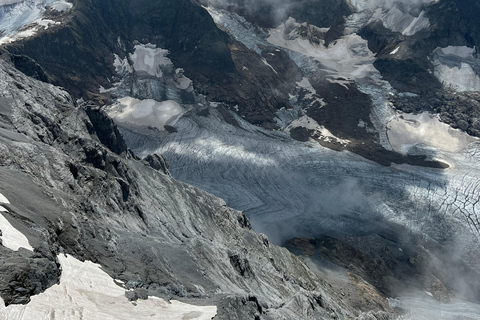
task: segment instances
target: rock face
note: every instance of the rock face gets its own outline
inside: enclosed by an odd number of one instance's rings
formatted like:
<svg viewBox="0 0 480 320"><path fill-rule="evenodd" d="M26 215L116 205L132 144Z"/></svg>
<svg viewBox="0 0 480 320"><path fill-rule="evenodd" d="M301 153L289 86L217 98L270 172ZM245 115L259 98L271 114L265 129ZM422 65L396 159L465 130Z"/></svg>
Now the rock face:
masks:
<svg viewBox="0 0 480 320"><path fill-rule="evenodd" d="M27 77L15 69L9 55L2 55L0 64L2 101L1 158L1 191L11 200L8 216L17 221L35 249L35 253L14 252L2 247L2 264L0 268L2 279L1 295L7 304L28 302L29 295L36 294L58 281L59 272L54 253L62 252L99 263L112 277L124 281L126 288L134 290L138 297L152 295L207 299L219 304L218 319L231 319L232 307L238 318L278 319L345 318L355 315L355 311L339 303L322 281L294 256L285 249L270 244L266 237L253 232L246 217L240 212L228 208L223 201L200 190L176 181L168 175L165 161L159 156L153 155L146 158L144 162L133 156L130 151L122 149L123 141L112 122L88 116L89 111L75 105L70 97L65 91ZM107 140L110 149L101 143L102 137L117 137ZM9 267L15 263L23 267L12 273Z"/></svg>

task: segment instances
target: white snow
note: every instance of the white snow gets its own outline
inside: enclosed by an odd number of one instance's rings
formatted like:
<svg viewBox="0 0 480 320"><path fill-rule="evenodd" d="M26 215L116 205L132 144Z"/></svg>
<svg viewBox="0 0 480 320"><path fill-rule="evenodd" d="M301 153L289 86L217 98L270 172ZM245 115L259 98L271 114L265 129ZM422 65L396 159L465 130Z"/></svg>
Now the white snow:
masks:
<svg viewBox="0 0 480 320"><path fill-rule="evenodd" d="M12 250L17 251L21 247L28 249L33 251L33 249L30 245L27 238L19 231L13 227L7 219L0 213L0 230L3 232L1 237L3 246L4 246ZM11 204L8 200L4 195L0 193L0 204ZM0 206L0 212L8 212L8 210L2 206Z"/></svg>
<svg viewBox="0 0 480 320"><path fill-rule="evenodd" d="M9 200L2 194L0 192L0 204L10 204Z"/></svg>
<svg viewBox="0 0 480 320"><path fill-rule="evenodd" d="M154 127L160 130L164 130L164 125L170 123L182 113L183 109L177 102L170 100L160 102L150 99L141 100L130 97L125 97L117 100L119 101L105 110L108 114L115 122L142 127Z"/></svg>
<svg viewBox="0 0 480 320"><path fill-rule="evenodd" d="M368 10L374 10L378 8L389 9L396 5L401 4L407 8L412 9L416 7L420 7L421 5L431 3L439 0L347 0L350 4L355 10L356 12L360 12Z"/></svg>
<svg viewBox="0 0 480 320"><path fill-rule="evenodd" d="M10 305L6 307L0 302L0 318L4 319L33 320L64 320L97 319L108 320L139 319L177 320L189 319L208 320L215 316L217 311L216 306L197 306L175 301L167 302L161 298L151 297L147 300L138 300L134 304L125 297L125 290L116 284L113 279L101 269L100 265L88 261L82 262L71 256L58 255L61 264L62 272L59 284L53 286L42 293L31 298L31 302L26 305Z"/></svg>
<svg viewBox="0 0 480 320"><path fill-rule="evenodd" d="M313 87L308 79L308 78L303 77L301 81L296 83L298 87L300 87L304 89L308 92L305 96L305 98L309 99L313 99L317 93L315 89Z"/></svg>
<svg viewBox="0 0 480 320"><path fill-rule="evenodd" d="M65 1L41 0L18 1L14 0L8 0L0 2L0 34L4 34L0 39L0 45L13 42L25 38L33 36L43 27L46 29L51 24L56 24L61 23L42 19L47 8L51 8L58 11L68 11L72 6L72 4Z"/></svg>
<svg viewBox="0 0 480 320"><path fill-rule="evenodd" d="M270 68L271 68L271 70L275 72L277 74L278 74L276 70L267 62L265 58L263 58L261 59L264 64Z"/></svg>
<svg viewBox="0 0 480 320"><path fill-rule="evenodd" d="M401 297L397 299L390 299L389 303L391 307L399 307L407 311L406 312L402 319L409 320L429 320L433 319L440 320L456 320L460 319L471 320L475 320L479 319L480 309L480 304L453 299L449 304L443 304L434 299L429 291L422 293L414 293L409 296Z"/></svg>
<svg viewBox="0 0 480 320"><path fill-rule="evenodd" d="M460 92L467 91L480 91L480 78L476 72L472 68L469 63L461 62L461 67L456 67L458 66L450 67L441 63L436 63L434 73L437 78L444 84L444 86L452 88Z"/></svg>
<svg viewBox="0 0 480 320"><path fill-rule="evenodd" d="M129 63L128 58L126 57L123 59L122 59L116 54L114 54L114 58L113 66L115 67L115 71L120 75L125 75L128 73L132 73L133 71L133 69Z"/></svg>
<svg viewBox="0 0 480 320"><path fill-rule="evenodd" d="M334 81L340 78L347 80L352 80L365 77L368 73L374 70L372 63L375 59L374 54L368 49L367 42L355 33L344 36L325 47L322 43L317 45L304 38L299 34L298 29L302 24L297 23L293 18L289 18L288 20L275 29L270 30L269 36L266 40L271 44L285 48L312 58L322 63L325 67L323 70L329 74L328 80Z"/></svg>
<svg viewBox="0 0 480 320"><path fill-rule="evenodd" d="M51 9L60 12L65 12L70 10L73 6L73 4L65 1L58 1L54 2L48 6Z"/></svg>
<svg viewBox="0 0 480 320"><path fill-rule="evenodd" d="M173 65L170 59L166 57L168 55L169 51L165 49L157 48L156 49L156 45L148 44L138 44L134 46L135 50L133 54L130 54L130 58L133 63L133 67L135 71L140 72L144 72L150 75L157 77L162 77L163 73L160 66L168 66Z"/></svg>
<svg viewBox="0 0 480 320"><path fill-rule="evenodd" d="M434 64L435 68L434 73L437 78L443 83L445 87L451 88L458 91L480 91L480 76L473 70L472 65L479 65L480 62L472 57L475 49L464 46L449 46L444 48L436 48L434 51Z"/></svg>
<svg viewBox="0 0 480 320"><path fill-rule="evenodd" d="M430 24L429 19L424 16L425 15L425 11L421 11L421 12L418 17L413 18L413 19L407 27L402 31L401 31L403 35L411 36L418 32L419 31L426 28L430 26Z"/></svg>
<svg viewBox="0 0 480 320"><path fill-rule="evenodd" d="M417 144L422 144L450 152L457 152L462 150L468 146L468 144L476 140L476 139L461 131L453 128L446 124L439 121L438 117L425 112L417 115L403 113L398 115L387 124L387 133L389 141L394 150L403 154L407 154L410 149Z"/></svg>
<svg viewBox="0 0 480 320"><path fill-rule="evenodd" d="M444 48L436 48L444 55L450 55L455 57L466 58L470 58L472 57L474 52L475 52L475 48L470 48L466 46L448 46Z"/></svg>
<svg viewBox="0 0 480 320"><path fill-rule="evenodd" d="M181 68L177 68L175 71L175 78L174 76L175 86L179 89L184 90L188 89L191 85L192 84L192 80L184 76L184 70Z"/></svg>
<svg viewBox="0 0 480 320"><path fill-rule="evenodd" d="M383 25L387 28L395 32L399 32L405 35L410 36L425 28L427 28L430 24L429 19L425 17L425 12L421 11L419 15L415 17L408 13L404 13L396 4L393 7L387 10L377 9L373 15L371 20L378 20L382 21Z"/></svg>
<svg viewBox="0 0 480 320"><path fill-rule="evenodd" d="M330 131L323 126L319 125L317 121L306 115L304 115L299 118L292 121L290 125L283 130L288 133L294 128L299 127L303 127L309 130L314 130L316 135L320 136L322 138L326 141L332 141L340 143L344 145L348 144L351 141L347 140L341 139L332 134Z"/></svg>
<svg viewBox="0 0 480 320"><path fill-rule="evenodd" d="M397 46L391 53L390 51L390 55L394 55L399 51L400 47L401 46Z"/></svg>
<svg viewBox="0 0 480 320"><path fill-rule="evenodd" d="M0 6L13 4L16 3L23 1L25 0L0 0Z"/></svg>

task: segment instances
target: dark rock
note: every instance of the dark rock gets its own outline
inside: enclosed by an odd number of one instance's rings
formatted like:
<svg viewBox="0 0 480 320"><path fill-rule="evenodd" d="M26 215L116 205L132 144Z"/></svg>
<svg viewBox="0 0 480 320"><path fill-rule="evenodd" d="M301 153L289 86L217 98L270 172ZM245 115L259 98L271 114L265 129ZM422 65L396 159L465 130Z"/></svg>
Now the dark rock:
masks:
<svg viewBox="0 0 480 320"><path fill-rule="evenodd" d="M251 278L255 276L253 271L251 268L248 260L244 258L242 259L239 255L235 254L229 256L230 262L233 268L243 277L247 278Z"/></svg>
<svg viewBox="0 0 480 320"><path fill-rule="evenodd" d="M0 281L0 295L4 301L6 306L13 304L25 304L29 302L31 296L42 292L54 284L58 283L60 275L60 266L56 259L55 254L51 252L47 255L32 252L26 249L21 249L16 252L4 247L0 247L0 277L3 281Z"/></svg>
<svg viewBox="0 0 480 320"><path fill-rule="evenodd" d="M151 154L144 158L144 159L151 167L164 173L165 174L170 174L168 162L166 160L162 155L155 154Z"/></svg>
<svg viewBox="0 0 480 320"><path fill-rule="evenodd" d="M101 108L93 104L87 104L83 106L93 126L93 130L101 142L109 149L117 154L121 154L127 151L127 147L125 142L121 133L115 125L113 121L108 116Z"/></svg>
<svg viewBox="0 0 480 320"><path fill-rule="evenodd" d="M174 127L170 125L164 125L164 129L169 133L174 133L178 132L177 128Z"/></svg>
<svg viewBox="0 0 480 320"><path fill-rule="evenodd" d="M304 127L299 126L301 127L296 127L290 130L290 136L294 139L298 141L302 141L304 142L308 141L310 137L314 131L313 130L309 130Z"/></svg>

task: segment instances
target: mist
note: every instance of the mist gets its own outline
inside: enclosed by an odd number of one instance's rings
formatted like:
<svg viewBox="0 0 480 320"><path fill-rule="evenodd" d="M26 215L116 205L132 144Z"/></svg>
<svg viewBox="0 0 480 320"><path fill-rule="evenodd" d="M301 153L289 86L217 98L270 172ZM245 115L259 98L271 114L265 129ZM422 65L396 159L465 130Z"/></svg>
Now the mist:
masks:
<svg viewBox="0 0 480 320"><path fill-rule="evenodd" d="M219 9L223 9L234 12L263 27L274 28L291 16L300 22L305 22L316 25L318 27L330 27L334 22L355 12L359 12L367 10L374 11L379 8L388 10L396 5L401 10L405 13L410 13L416 16L424 6L436 0L200 0L203 5L207 5Z"/></svg>

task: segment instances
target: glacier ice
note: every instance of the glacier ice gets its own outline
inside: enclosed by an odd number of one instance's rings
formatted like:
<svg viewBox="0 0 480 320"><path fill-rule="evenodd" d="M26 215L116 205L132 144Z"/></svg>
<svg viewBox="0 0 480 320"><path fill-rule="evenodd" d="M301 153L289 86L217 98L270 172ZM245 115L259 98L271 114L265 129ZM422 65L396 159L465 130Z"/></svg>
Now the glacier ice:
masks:
<svg viewBox="0 0 480 320"><path fill-rule="evenodd" d="M20 39L30 37L37 33L42 28L47 28L51 24L56 24L60 23L42 18L47 9L52 9L61 12L67 11L72 8L72 4L66 1L46 0L27 0L15 1L7 0L0 3L0 44L10 43Z"/></svg>

